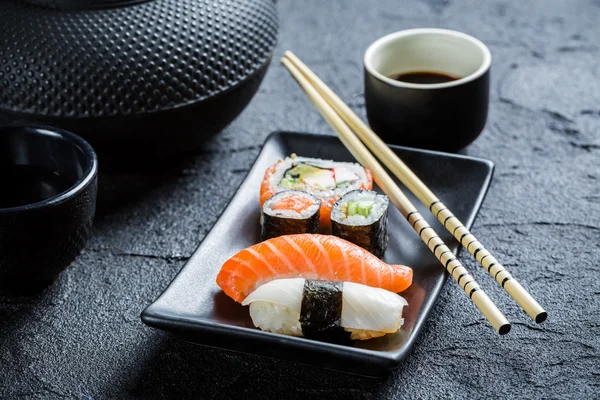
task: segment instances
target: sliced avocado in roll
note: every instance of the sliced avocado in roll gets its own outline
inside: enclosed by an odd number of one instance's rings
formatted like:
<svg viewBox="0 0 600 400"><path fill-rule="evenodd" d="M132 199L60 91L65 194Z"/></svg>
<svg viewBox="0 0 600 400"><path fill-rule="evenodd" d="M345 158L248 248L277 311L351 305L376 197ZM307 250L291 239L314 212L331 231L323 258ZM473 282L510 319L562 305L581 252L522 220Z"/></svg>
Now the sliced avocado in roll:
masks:
<svg viewBox="0 0 600 400"><path fill-rule="evenodd" d="M301 190L306 187L326 190L335 188L335 181L332 170L320 168L307 164L299 164L287 170L279 184L280 187L296 190Z"/></svg>

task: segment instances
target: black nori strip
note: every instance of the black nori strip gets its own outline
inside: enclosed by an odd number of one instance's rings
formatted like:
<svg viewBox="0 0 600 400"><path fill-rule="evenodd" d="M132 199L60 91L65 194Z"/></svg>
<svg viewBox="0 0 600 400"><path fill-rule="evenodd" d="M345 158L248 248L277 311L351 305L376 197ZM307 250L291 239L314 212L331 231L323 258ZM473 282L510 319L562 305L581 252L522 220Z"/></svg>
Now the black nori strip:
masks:
<svg viewBox="0 0 600 400"><path fill-rule="evenodd" d="M300 320L303 336L307 338L323 341L340 343L349 341L351 333L344 330L341 326L341 320L343 301L342 295L343 289L343 282L323 281L318 281L306 279L304 284L300 316Z"/></svg>
<svg viewBox="0 0 600 400"><path fill-rule="evenodd" d="M282 216L270 215L265 212L265 207L273 197L280 195L289 191L286 191L277 193L267 200L263 206L262 213L261 236L263 241L275 237L292 234L313 233L318 233L320 221L320 212L318 208L315 213L307 218L302 219L290 218ZM314 200L318 203L321 203L315 196Z"/></svg>
<svg viewBox="0 0 600 400"><path fill-rule="evenodd" d="M388 211L387 208L379 219L368 225L355 226L346 224L342 221L337 221L332 218L332 234L349 241L367 250L382 260L387 248L388 242L387 226L388 224ZM355 191L351 191L337 201L333 208L335 208L343 204L345 196Z"/></svg>

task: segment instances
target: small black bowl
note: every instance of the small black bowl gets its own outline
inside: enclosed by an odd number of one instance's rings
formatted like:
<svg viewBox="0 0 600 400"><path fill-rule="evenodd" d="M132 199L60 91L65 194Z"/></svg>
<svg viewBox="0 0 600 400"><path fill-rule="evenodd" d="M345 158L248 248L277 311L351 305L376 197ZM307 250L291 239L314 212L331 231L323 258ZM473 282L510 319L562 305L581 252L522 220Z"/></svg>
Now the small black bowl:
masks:
<svg viewBox="0 0 600 400"><path fill-rule="evenodd" d="M83 248L90 234L96 205L98 163L95 152L85 140L71 133L51 128L12 125L0 127L0 290L7 292L37 291L47 286L73 261Z"/></svg>
<svg viewBox="0 0 600 400"><path fill-rule="evenodd" d="M480 41L466 34L449 30L424 28L401 31L383 37L372 44L367 50L364 57L365 77L365 101L368 121L373 130L386 142L407 146L446 151L455 151L468 145L480 135L486 123L488 110L491 55L488 48ZM448 75L459 79L441 83L412 83L392 79L390 76L421 72Z"/></svg>

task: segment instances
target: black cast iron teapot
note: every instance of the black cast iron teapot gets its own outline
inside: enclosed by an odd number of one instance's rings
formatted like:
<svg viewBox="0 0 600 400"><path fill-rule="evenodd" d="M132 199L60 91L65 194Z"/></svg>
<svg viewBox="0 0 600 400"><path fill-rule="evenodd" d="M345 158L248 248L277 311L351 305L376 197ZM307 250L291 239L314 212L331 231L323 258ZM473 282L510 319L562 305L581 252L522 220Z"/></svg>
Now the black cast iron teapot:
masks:
<svg viewBox="0 0 600 400"><path fill-rule="evenodd" d="M271 0L5 0L0 2L0 121L50 125L69 130L82 136L92 144L101 157L129 157L135 153L150 156L159 156L193 148L233 120L247 104L255 93L267 69L275 43L278 25L275 3Z"/></svg>

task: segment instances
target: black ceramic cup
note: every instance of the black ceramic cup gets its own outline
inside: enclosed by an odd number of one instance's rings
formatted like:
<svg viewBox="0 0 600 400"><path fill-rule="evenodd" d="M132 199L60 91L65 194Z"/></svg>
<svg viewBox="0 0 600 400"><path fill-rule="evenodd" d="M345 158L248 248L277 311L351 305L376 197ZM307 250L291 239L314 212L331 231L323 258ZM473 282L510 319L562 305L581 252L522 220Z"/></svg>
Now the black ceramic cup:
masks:
<svg viewBox="0 0 600 400"><path fill-rule="evenodd" d="M97 159L93 149L85 140L69 132L48 128L25 126L0 126L0 289L4 292L20 292L44 288L54 280L58 274L72 262L83 248L89 236L95 211L97 188Z"/></svg>
<svg viewBox="0 0 600 400"><path fill-rule="evenodd" d="M480 41L463 33L448 30L427 28L401 31L380 38L367 49L364 57L365 79L365 99L368 121L374 131L386 142L408 146L447 151L455 151L468 145L478 137L485 125L488 111L491 56L488 48ZM409 83L390 78L390 76L412 72L427 72L440 73L458 78L444 83Z"/></svg>

